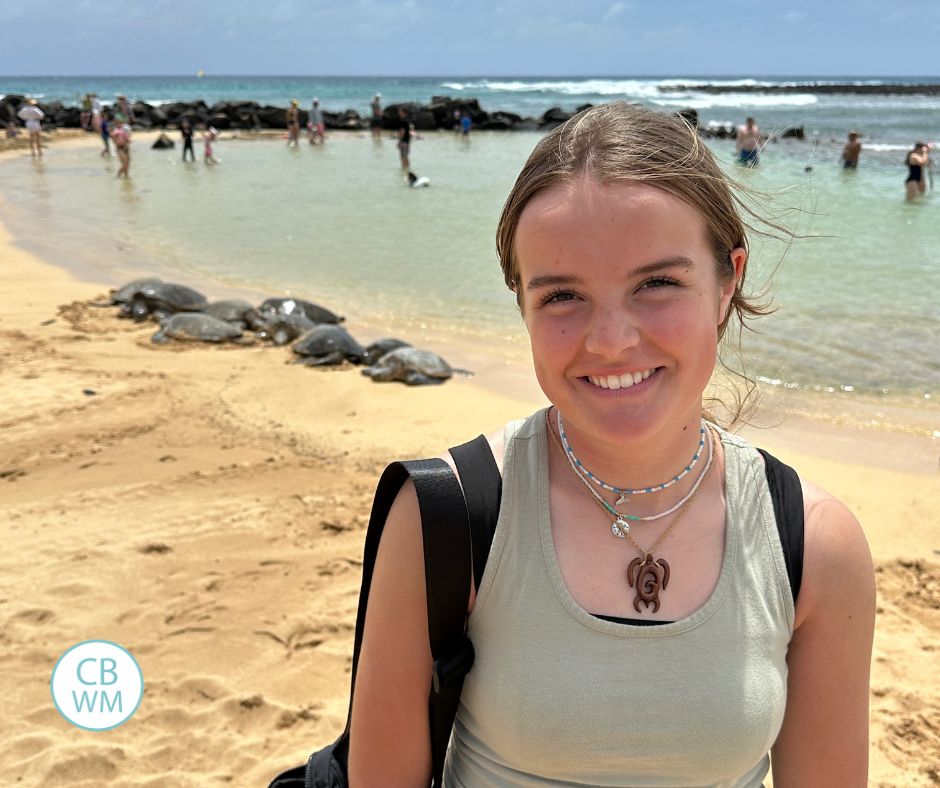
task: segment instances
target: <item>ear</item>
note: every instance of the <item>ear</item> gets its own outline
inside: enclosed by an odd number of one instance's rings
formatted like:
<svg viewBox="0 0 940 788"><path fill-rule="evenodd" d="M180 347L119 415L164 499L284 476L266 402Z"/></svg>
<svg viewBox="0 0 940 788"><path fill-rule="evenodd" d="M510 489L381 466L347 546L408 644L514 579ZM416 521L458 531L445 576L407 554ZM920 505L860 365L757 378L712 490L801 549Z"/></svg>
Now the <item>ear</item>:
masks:
<svg viewBox="0 0 940 788"><path fill-rule="evenodd" d="M718 317L718 325L722 324L726 320L731 301L738 285L745 272L748 257L746 249L738 246L728 254L733 268L733 276L720 285L720 297Z"/></svg>

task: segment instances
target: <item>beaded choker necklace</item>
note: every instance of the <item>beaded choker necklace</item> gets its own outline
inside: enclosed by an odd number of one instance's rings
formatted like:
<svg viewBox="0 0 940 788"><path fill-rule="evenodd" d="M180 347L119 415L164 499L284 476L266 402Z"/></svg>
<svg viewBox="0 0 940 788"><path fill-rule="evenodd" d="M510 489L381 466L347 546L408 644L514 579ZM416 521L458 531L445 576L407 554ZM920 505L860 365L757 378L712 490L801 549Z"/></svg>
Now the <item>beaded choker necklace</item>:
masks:
<svg viewBox="0 0 940 788"><path fill-rule="evenodd" d="M588 470L575 455L567 437L560 412L558 412L558 430L564 450L570 462L578 468L580 472L598 486L620 496L615 504L619 505L629 500L629 496L646 494L662 491L674 485L686 476L695 466L701 456L705 442L705 421L700 422L700 439L696 450L690 462L685 466L681 472L666 482L656 485L640 488L619 488L606 483Z"/></svg>
<svg viewBox="0 0 940 788"><path fill-rule="evenodd" d="M586 469L576 459L573 455L561 447L572 469L598 503L615 518L611 526L611 533L618 538L624 538L630 530L630 522L646 522L658 520L673 514L691 500L702 483L712 460L713 439L709 433L708 448L708 458L706 466L686 495L675 504L662 512L643 516L627 514L616 509L615 505L621 503L620 499L613 505L607 502L594 488L588 478ZM562 431L561 416L559 411L558 416L558 431L564 441L564 435ZM552 435L553 439L557 439L549 423L549 429ZM548 421L548 411L545 417Z"/></svg>

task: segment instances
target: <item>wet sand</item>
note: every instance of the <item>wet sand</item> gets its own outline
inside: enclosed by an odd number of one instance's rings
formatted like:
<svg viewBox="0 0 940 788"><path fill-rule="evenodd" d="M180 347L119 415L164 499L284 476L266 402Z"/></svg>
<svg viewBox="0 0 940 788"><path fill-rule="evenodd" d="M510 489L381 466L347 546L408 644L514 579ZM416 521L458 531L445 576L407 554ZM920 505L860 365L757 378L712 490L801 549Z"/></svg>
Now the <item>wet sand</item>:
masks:
<svg viewBox="0 0 940 788"><path fill-rule="evenodd" d="M375 482L389 459L426 456L534 410L543 403L537 396L500 395L484 373L428 389L374 384L352 369L320 371L287 364L289 349L257 347L153 346L153 327L116 320L114 310L91 307L115 282L88 283L15 247L0 227L0 368L7 383L0 410L0 513L5 539L0 575L1 693L8 701L0 726L0 760L9 783L28 785L262 786L281 768L299 761L343 727L363 535ZM747 435L847 502L866 530L876 561L879 598L871 697L871 784L898 786L935 785L940 779L940 528L937 442L790 419L771 430L744 430ZM60 718L49 696L49 673L69 646L89 638L111 639L130 649L141 665L147 690L134 718L116 730L97 733L76 729Z"/></svg>

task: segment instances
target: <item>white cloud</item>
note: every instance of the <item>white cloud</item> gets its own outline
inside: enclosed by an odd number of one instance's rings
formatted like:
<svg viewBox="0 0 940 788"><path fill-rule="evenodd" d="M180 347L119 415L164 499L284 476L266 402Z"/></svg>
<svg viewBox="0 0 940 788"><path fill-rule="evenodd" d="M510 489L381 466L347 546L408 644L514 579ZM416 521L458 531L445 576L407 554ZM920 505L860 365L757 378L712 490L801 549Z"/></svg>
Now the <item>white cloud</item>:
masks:
<svg viewBox="0 0 940 788"><path fill-rule="evenodd" d="M619 0L611 5L606 12L603 18L603 22L608 22L622 14L627 7L626 3Z"/></svg>

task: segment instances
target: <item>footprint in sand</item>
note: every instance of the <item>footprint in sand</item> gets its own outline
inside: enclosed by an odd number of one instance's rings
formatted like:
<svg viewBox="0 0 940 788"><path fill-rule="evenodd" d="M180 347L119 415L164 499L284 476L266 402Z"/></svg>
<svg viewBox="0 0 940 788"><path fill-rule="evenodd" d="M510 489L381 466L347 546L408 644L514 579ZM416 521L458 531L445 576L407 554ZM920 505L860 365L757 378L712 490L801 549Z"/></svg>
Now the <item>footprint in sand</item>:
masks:
<svg viewBox="0 0 940 788"><path fill-rule="evenodd" d="M38 626L46 623L52 620L55 616L54 611L47 609L35 608L17 612L8 619L8 624L19 623L24 623Z"/></svg>

